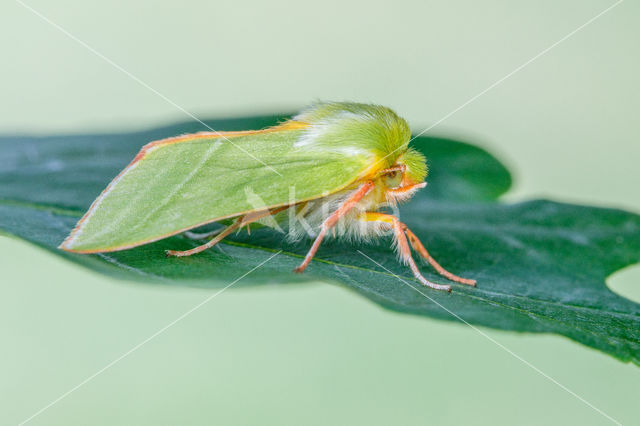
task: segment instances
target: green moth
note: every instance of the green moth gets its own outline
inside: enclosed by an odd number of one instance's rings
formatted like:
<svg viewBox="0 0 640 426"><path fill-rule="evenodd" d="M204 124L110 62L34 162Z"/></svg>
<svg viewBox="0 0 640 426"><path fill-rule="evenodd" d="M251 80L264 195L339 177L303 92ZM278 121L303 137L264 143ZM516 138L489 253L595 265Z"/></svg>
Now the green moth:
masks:
<svg viewBox="0 0 640 426"><path fill-rule="evenodd" d="M184 232L197 239L212 238L204 244L187 251L168 251L167 256L189 256L210 248L235 231L255 223L280 229L288 221L286 232L293 240L309 235L315 239L307 255L295 272L304 272L325 236L365 239L391 233L401 260L410 267L415 277L423 284L435 289L450 291L450 286L430 282L422 276L412 256L411 249L427 260L442 276L459 283L475 285L475 281L458 277L445 270L432 258L419 240L396 216L379 212L380 208L406 200L426 184L427 167L424 155L409 147L411 135L407 122L388 108L376 105L352 103L319 103L277 126L259 130L224 132L201 132L155 141L145 145L132 161L104 190L60 246L63 250L79 253L97 253L128 249ZM205 224L222 221L228 225L222 229L208 234L194 234L187 231Z"/></svg>

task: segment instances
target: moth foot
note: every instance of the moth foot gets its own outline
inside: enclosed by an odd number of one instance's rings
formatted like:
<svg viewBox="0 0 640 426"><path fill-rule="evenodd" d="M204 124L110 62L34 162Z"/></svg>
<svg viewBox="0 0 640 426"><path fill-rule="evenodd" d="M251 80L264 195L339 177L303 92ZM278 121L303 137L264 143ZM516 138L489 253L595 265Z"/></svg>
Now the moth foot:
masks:
<svg viewBox="0 0 640 426"><path fill-rule="evenodd" d="M473 279L459 278L461 279L456 282L474 287L476 287L476 283L477 281Z"/></svg>

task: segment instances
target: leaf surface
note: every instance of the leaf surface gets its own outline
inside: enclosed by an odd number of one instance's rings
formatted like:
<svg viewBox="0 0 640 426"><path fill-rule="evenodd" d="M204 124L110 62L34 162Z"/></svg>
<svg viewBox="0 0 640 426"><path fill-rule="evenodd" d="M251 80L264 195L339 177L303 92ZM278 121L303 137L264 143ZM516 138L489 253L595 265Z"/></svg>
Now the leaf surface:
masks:
<svg viewBox="0 0 640 426"><path fill-rule="evenodd" d="M291 273L309 248L310 241L288 244L281 233L268 229L253 230L250 236L242 231L213 249L189 258L164 258L164 249L187 249L199 244L180 235L130 250L96 255L69 254L56 249L93 200L148 141L203 130L197 123L186 123L147 131L122 134L0 138L0 232L20 237L88 268L113 277L166 285L185 285L212 288L223 288L280 250L280 254L240 280L236 286L319 280L340 284L389 309L446 320L460 321L504 330L558 333L623 360L640 364L640 305L609 291L604 279L617 270L640 261L640 216L620 210L582 206L539 200L511 204L496 201L509 188L511 181L508 171L492 155L470 144L441 138L420 137L411 144L426 155L430 166L429 185L401 208L401 219L420 237L433 256L445 267L458 275L479 280L477 289L455 284L450 294L421 287L406 267L399 264L387 238L372 244L355 244L331 241L324 243L305 274ZM217 131L256 129L272 125L284 117L269 116L208 121ZM426 266L421 267L426 278L439 283L448 282Z"/></svg>

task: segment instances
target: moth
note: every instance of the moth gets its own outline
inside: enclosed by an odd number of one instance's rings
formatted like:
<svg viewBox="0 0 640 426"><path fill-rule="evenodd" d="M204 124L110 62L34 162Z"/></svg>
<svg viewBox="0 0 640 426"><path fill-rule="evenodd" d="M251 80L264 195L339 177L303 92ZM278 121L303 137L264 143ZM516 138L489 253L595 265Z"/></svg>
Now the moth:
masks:
<svg viewBox="0 0 640 426"><path fill-rule="evenodd" d="M409 267L418 282L433 289L450 291L450 286L431 282L423 277L412 255L412 249L429 263L441 275L452 281L473 286L476 281L459 277L447 271L434 260L414 233L395 216L379 211L407 200L426 185L427 166L425 156L409 146L411 135L407 122L390 109L379 105L340 102L315 104L290 119L275 126L260 130L193 133L151 142L143 147L130 164L115 177L98 197L59 248L74 253L98 253L129 249L182 233L206 243L185 251L168 250L167 256L190 256L212 247L229 235L254 223L278 228L289 219L286 232L291 240L309 236L314 240L305 258L295 271L301 273L307 268L325 237L344 237L358 240L376 238L386 232L392 235L400 260ZM221 222L227 226L207 234L194 234L190 230L213 222Z"/></svg>

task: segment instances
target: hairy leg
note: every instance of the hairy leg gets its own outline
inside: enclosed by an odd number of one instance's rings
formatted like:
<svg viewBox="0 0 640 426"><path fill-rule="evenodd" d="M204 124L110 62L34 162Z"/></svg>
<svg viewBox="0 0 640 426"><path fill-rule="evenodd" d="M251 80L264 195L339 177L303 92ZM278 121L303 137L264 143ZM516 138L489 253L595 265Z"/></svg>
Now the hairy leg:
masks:
<svg viewBox="0 0 640 426"><path fill-rule="evenodd" d="M213 238L211 240L204 244L189 250L181 251L171 250L167 250L166 253L167 257L172 256L178 257L189 256L203 251L207 249L212 247L241 226L243 217L239 217L234 223L230 225L225 228Z"/></svg>
<svg viewBox="0 0 640 426"><path fill-rule="evenodd" d="M304 271L316 253L327 231L333 227L338 221L342 217L352 209L366 194L370 192L374 185L372 181L367 181L357 190L333 213L323 222L319 233L303 261L294 271L300 273Z"/></svg>
<svg viewBox="0 0 640 426"><path fill-rule="evenodd" d="M441 275L453 281L463 284L475 286L476 280L463 278L451 273L445 269L431 256L417 237L406 225L402 224L403 229L408 237L412 247L416 251Z"/></svg>
<svg viewBox="0 0 640 426"><path fill-rule="evenodd" d="M407 227L394 216L386 214L372 212L368 212L363 215L364 220L371 222L381 222L388 223L393 229L396 240L399 253L402 258L409 266L415 278L424 285L437 290L451 291L451 287L447 285L436 284L423 277L418 268L411 254L410 246L404 233L404 228Z"/></svg>
<svg viewBox="0 0 640 426"><path fill-rule="evenodd" d="M270 210L265 210L249 213L243 216L240 216L234 223L216 233L216 236L207 243L189 250L183 251L167 250L165 255L178 257L189 256L203 251L214 246L235 230L240 228L262 218L272 215L287 209L291 206L284 206Z"/></svg>

